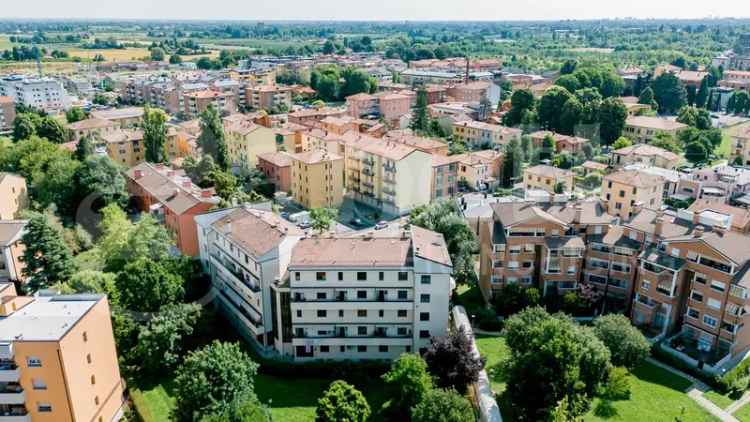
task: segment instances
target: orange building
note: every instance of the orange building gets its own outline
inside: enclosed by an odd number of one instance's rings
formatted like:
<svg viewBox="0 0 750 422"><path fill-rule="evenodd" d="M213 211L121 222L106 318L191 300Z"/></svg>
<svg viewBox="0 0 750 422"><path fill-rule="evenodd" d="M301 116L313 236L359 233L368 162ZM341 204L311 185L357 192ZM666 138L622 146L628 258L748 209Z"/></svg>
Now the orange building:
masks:
<svg viewBox="0 0 750 422"><path fill-rule="evenodd" d="M289 154L285 152L268 153L258 154L257 159L258 159L257 168L266 176L269 181L274 184L276 191L290 192L291 186L291 170L292 160Z"/></svg>
<svg viewBox="0 0 750 422"><path fill-rule="evenodd" d="M2 283L0 287L0 385L0 420L14 421L55 422L79 421L100 422L118 421L122 416L124 400L122 380L119 371L118 362L107 299L102 295L43 296L17 296L13 283Z"/></svg>
<svg viewBox="0 0 750 422"><path fill-rule="evenodd" d="M177 246L183 254L190 256L198 256L198 241L194 216L205 213L219 204L219 199L215 194L213 189L201 189L193 183L183 170L175 170L160 164L153 164L144 162L126 171L128 193L134 196L142 212L146 212L152 214L174 234Z"/></svg>

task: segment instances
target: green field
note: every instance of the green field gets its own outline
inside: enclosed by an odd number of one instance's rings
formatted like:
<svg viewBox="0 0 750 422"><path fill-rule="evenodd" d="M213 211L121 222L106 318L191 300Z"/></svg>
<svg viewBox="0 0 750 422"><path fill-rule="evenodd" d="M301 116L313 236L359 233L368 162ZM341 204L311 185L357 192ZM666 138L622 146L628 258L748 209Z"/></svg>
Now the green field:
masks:
<svg viewBox="0 0 750 422"><path fill-rule="evenodd" d="M476 343L481 355L486 359L485 368L491 383L492 389L497 395L501 395L506 390L506 380L505 375L502 370L502 365L509 357L510 352L503 337L476 335Z"/></svg>
<svg viewBox="0 0 750 422"><path fill-rule="evenodd" d="M705 398L706 398L722 409L725 409L732 404L735 400L727 396L728 395L721 394L715 391L709 391L703 394Z"/></svg>
<svg viewBox="0 0 750 422"><path fill-rule="evenodd" d="M746 405L737 410L733 415L734 417L742 422L750 422L750 404L746 404Z"/></svg>

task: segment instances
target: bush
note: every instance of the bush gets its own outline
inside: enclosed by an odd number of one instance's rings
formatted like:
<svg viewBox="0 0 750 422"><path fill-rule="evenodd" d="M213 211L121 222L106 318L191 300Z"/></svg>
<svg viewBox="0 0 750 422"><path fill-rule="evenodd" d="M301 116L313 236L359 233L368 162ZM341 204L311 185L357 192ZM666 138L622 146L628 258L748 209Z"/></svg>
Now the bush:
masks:
<svg viewBox="0 0 750 422"><path fill-rule="evenodd" d="M498 318L495 310L483 308L477 313L476 317L478 326L481 330L488 331L501 331L503 326L502 322Z"/></svg>
<svg viewBox="0 0 750 422"><path fill-rule="evenodd" d="M740 395L750 387L750 359L746 359L719 379L724 391L733 395Z"/></svg>
<svg viewBox="0 0 750 422"><path fill-rule="evenodd" d="M651 345L641 332L631 324L629 319L623 315L615 314L611 314L594 319L594 331L596 335L610 350L612 363L617 366L623 366L629 369L633 369L638 366L649 356Z"/></svg>
<svg viewBox="0 0 750 422"><path fill-rule="evenodd" d="M631 388L629 377L629 373L627 369L622 367L614 367L610 370L607 383L604 390L603 396L609 400L626 400L630 398Z"/></svg>

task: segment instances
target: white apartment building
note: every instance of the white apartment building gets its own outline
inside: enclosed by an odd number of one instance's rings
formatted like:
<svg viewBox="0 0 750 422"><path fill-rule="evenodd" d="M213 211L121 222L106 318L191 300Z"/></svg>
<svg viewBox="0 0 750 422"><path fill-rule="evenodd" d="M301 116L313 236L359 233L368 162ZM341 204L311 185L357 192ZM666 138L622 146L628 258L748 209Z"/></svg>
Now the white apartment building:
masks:
<svg viewBox="0 0 750 422"><path fill-rule="evenodd" d="M56 79L47 77L41 78L29 78L19 75L11 75L0 79L0 96L7 96L13 98L15 102L47 111L59 111L68 109L71 105L69 96L61 81Z"/></svg>
<svg viewBox="0 0 750 422"><path fill-rule="evenodd" d="M288 271L288 280L280 290L279 297L287 292L290 296L291 347L284 344L280 350L285 355L291 354L295 360L332 359L336 360L393 359L406 352L422 352L428 347L431 337L446 335L449 315L449 302L453 282L451 276L452 266L443 236L416 226L397 234L377 236L372 232L353 237L313 237L300 240L293 249ZM279 325L284 325L283 314L279 316Z"/></svg>
<svg viewBox="0 0 750 422"><path fill-rule="evenodd" d="M261 353L268 354L273 353L276 326L273 309L271 287L282 278L291 257L292 247L305 235L301 230L272 212L244 207L221 210L195 217L198 227L198 238L201 262L211 278L216 297L215 302L242 336L254 345Z"/></svg>

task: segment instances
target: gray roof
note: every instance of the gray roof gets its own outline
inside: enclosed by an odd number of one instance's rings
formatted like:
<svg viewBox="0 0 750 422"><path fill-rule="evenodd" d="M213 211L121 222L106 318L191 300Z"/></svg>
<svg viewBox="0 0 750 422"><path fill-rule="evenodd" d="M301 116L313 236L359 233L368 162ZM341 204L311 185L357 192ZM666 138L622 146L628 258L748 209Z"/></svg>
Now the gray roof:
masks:
<svg viewBox="0 0 750 422"><path fill-rule="evenodd" d="M60 341L66 334L87 312L101 300L105 299L105 295L62 295L64 296L35 297L32 302L21 308L9 316L0 318L0 341Z"/></svg>

